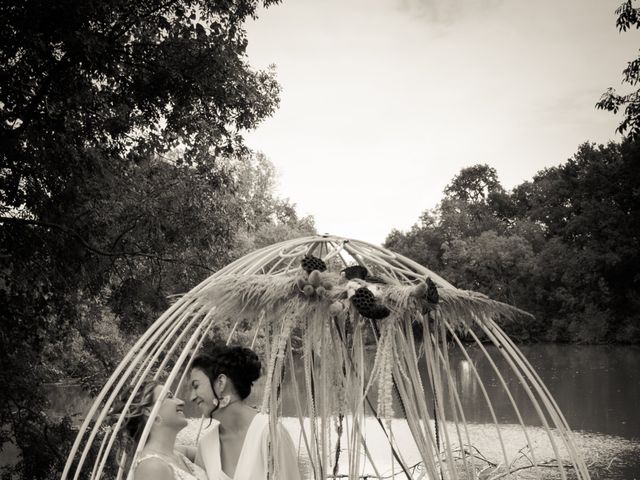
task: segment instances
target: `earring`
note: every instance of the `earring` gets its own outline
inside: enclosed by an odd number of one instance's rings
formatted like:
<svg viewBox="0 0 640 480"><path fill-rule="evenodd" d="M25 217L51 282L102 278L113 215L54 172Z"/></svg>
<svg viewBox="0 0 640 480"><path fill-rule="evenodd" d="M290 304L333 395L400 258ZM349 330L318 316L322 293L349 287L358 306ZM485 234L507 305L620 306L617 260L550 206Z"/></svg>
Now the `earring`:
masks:
<svg viewBox="0 0 640 480"><path fill-rule="evenodd" d="M231 396L229 395L225 395L227 396L223 396L220 400L218 408L224 408L229 405L229 404L231 400Z"/></svg>

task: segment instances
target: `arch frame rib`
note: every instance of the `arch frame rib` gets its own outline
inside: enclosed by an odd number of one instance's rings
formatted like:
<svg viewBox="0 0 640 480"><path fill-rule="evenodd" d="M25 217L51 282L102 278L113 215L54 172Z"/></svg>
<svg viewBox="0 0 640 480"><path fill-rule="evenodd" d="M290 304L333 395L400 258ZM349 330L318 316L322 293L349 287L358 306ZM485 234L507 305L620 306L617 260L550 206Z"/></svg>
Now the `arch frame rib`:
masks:
<svg viewBox="0 0 640 480"><path fill-rule="evenodd" d="M473 380L478 385L491 416L490 428L496 431L499 453L493 477L504 478L513 464L491 396L468 351L486 360L498 379L498 385L512 407L527 444L532 444L531 425L527 425L503 369L511 372L537 415L557 463L560 478L567 478L566 468L572 468L578 479L589 479L589 474L566 421L545 385L522 353L494 319L501 315L512 318L526 313L457 287L427 268L399 254L367 242L329 235L322 235L289 240L251 252L210 276L181 297L146 330L119 364L95 400L79 430L61 478L79 480L91 449L95 447L99 452L90 470L90 480L101 480L124 419L124 412L98 441L114 401L129 386L133 390L124 410L147 378L167 374L161 397L174 385L182 389L189 367L208 334L218 326L233 325L226 341L230 341L243 318L254 322L251 332L252 339L265 338L267 343L266 385L261 403L263 410L271 416L269 428L274 429L282 408L280 395L284 371L289 368L295 390L295 409L299 422L301 446L312 461L313 477L331 477L336 465L332 419L343 418L348 453L345 457L347 476L354 479L364 475L384 476L384 468L367 442L371 422L365 413L378 412L377 426L388 439L393 465L402 467L402 475L413 479L422 475L443 479L478 478L469 425L469 413L465 409L451 356L455 353L469 363ZM365 319L348 301L348 288L340 278L340 270L354 264L362 265L383 284L362 283L377 291L377 298L390 306L390 316L380 320ZM323 259L330 269L325 278L338 283L327 297L304 298L293 284L301 274L300 260L310 254ZM400 451L393 402L398 402L408 422L408 433L424 471L423 475L412 471L410 448ZM421 311L410 291L429 277L438 289L439 303ZM302 373L295 373L296 363L291 340L294 329L301 335ZM132 460L142 449L161 404L155 403ZM342 301L347 309L344 318L329 313L331 301ZM532 449L533 469L541 463ZM374 349L373 358L365 352L368 343ZM423 339L413 336L418 325ZM486 342L496 347L496 353L491 354Z"/></svg>

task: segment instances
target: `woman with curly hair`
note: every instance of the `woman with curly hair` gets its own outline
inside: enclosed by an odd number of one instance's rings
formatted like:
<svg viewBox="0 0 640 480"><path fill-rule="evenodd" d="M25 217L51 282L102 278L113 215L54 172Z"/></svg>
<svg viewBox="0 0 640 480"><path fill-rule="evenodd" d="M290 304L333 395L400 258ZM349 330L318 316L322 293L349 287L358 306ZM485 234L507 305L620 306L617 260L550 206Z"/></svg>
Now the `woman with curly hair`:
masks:
<svg viewBox="0 0 640 480"><path fill-rule="evenodd" d="M256 353L251 349L239 346L216 345L194 359L190 373L192 392L191 399L204 415L212 419L212 429L199 441L196 462L206 469L209 480L263 480L275 478L269 467L271 457L278 464L277 480L297 480L301 478L294 444L287 431L280 424L276 430L278 437L274 443L270 437L269 416L259 412L246 403L254 382L260 377L261 363Z"/></svg>
<svg viewBox="0 0 640 480"><path fill-rule="evenodd" d="M123 425L127 432L129 439L130 450L135 451L155 403L160 402L160 407L154 419L147 439L144 446L131 466L135 480L206 480L207 476L203 469L192 462L185 456L184 447L176 447L175 443L177 435L187 424L183 409L184 401L176 397L169 391L162 397L163 385L154 380L144 383L136 393L129 407L126 411ZM122 414L125 405L131 394L131 389L122 393L119 404L113 408L111 414L116 417Z"/></svg>

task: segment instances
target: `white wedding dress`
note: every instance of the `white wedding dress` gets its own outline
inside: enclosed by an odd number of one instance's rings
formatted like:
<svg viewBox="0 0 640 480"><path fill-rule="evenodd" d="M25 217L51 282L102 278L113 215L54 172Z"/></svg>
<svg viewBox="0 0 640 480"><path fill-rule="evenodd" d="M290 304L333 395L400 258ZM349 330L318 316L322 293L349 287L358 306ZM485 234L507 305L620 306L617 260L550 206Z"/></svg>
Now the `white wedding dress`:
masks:
<svg viewBox="0 0 640 480"><path fill-rule="evenodd" d="M175 465L171 462L167 460L166 456L157 453L149 452L141 455L137 460L134 469L142 462L151 458L157 458L170 466L173 472L174 480L208 480L207 475L204 469L190 461L186 456L179 452L174 453L181 458L188 470L186 470Z"/></svg>
<svg viewBox="0 0 640 480"><path fill-rule="evenodd" d="M269 419L268 415L258 413L253 419L246 434L233 478L229 477L222 469L221 464L218 422L213 421L212 430L202 437L199 443L196 459L197 464L204 466L208 480L268 480L269 432ZM301 480L300 470L298 466L296 449L289 434L282 426L278 424L278 436L276 458L279 468L278 480Z"/></svg>

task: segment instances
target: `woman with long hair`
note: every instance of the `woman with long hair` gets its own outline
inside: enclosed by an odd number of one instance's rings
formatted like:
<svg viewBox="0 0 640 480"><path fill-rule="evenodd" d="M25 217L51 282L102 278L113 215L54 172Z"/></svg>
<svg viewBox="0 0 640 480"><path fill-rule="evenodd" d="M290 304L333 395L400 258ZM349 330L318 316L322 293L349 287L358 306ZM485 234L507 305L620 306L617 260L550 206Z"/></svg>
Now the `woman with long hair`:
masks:
<svg viewBox="0 0 640 480"><path fill-rule="evenodd" d="M206 474L202 468L196 465L185 456L184 447L176 447L175 443L177 435L187 424L184 412L184 401L176 397L169 391L162 397L163 385L155 380L146 382L139 388L125 414L123 425L129 437L124 441L130 457L136 449L155 403L160 402L159 410L153 421L150 431L144 446L131 466L135 480L207 480ZM131 394L131 388L121 394L119 403L112 409L111 414L114 418L122 414L125 405Z"/></svg>
<svg viewBox="0 0 640 480"><path fill-rule="evenodd" d="M301 478L294 444L288 432L279 424L276 430L277 439L270 438L269 417L248 405L246 400L250 393L254 382L260 377L261 363L256 353L251 349L239 346L216 345L194 359L190 373L192 391L191 400L196 403L201 412L212 420L212 429L199 441L196 462L205 468L209 480L259 480L274 479L274 472L270 472L270 457L277 462L278 480L297 480Z"/></svg>

